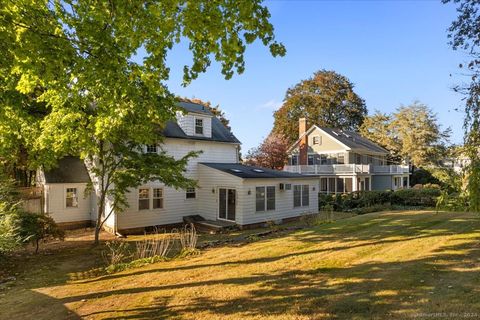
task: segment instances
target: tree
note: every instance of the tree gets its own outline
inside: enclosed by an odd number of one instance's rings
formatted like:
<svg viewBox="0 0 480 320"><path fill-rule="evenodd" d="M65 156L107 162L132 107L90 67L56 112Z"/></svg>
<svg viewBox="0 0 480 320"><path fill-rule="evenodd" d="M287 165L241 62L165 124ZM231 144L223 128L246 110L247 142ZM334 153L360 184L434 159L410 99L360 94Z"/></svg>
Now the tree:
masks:
<svg viewBox="0 0 480 320"><path fill-rule="evenodd" d="M470 159L470 164L467 169L468 181L469 204L471 209L476 212L480 212L480 53L479 49L480 41L480 16L479 7L480 3L476 0L443 0L443 3L447 3L452 2L457 5L458 18L450 25L449 32L450 44L454 50L466 50L471 56L471 61L465 65L460 64L460 68L467 70L470 77L470 83L466 85L455 86L454 90L464 94L465 98L464 143L467 155Z"/></svg>
<svg viewBox="0 0 480 320"><path fill-rule="evenodd" d="M442 158L446 149L445 145L450 135L450 128L442 131L435 114L432 110L425 105L418 102L415 102L408 106L400 106L395 112L390 115L384 114L378 112L372 116L366 118L359 131L364 136L377 143L390 151L392 161L397 161L401 159L409 161L414 165L420 167L430 164L435 163Z"/></svg>
<svg viewBox="0 0 480 320"><path fill-rule="evenodd" d="M200 104L207 108L213 115L219 119L224 126L230 130L231 130L231 128L229 124L230 122L226 117L225 113L221 109L219 105L212 107L210 101L206 101L206 102L200 99L196 98L191 99L185 98L180 97L179 100L181 101Z"/></svg>
<svg viewBox="0 0 480 320"><path fill-rule="evenodd" d="M287 162L288 155L287 151L289 147L289 142L283 135L271 132L267 137L261 144L259 147L251 149L248 153L244 162L245 164L281 170Z"/></svg>
<svg viewBox="0 0 480 320"><path fill-rule="evenodd" d="M99 200L94 242L98 242L100 229L113 211L122 211L127 204L125 194L129 190L148 180L159 180L172 187L181 188L192 186L195 182L182 176L185 166L194 153L177 160L164 153L145 155L139 152L144 144L161 143L160 129L176 116L175 98L163 82L170 76L166 61L167 54L179 41L187 41L193 57L192 65L184 67L184 86L189 83L210 66L212 57L221 64L221 73L229 80L235 72L241 73L245 70L244 53L247 45L258 39L269 48L273 56L285 55L285 48L275 40L268 10L257 0L234 2L225 0L215 1L60 1L47 1L20 0L6 2L0 9L0 95L2 102L13 110L11 114L3 113L2 125L14 125L19 117L26 124L25 109L37 102L45 104L48 113L37 122L38 130L31 136L25 136L34 158L46 168L55 166L57 159L67 155L79 155L90 167ZM138 52L142 52L143 59L139 62ZM4 134L9 130L0 130Z"/></svg>
<svg viewBox="0 0 480 320"><path fill-rule="evenodd" d="M356 130L362 124L363 120L367 113L367 109L364 100L357 95L353 90L355 86L347 78L333 71L321 70L314 73L311 78L304 80L287 90L283 105L279 110L274 113L274 126L273 131L284 135L290 142L294 142L298 137L298 119L304 117L307 119L307 123L321 126L337 128L347 130Z"/></svg>

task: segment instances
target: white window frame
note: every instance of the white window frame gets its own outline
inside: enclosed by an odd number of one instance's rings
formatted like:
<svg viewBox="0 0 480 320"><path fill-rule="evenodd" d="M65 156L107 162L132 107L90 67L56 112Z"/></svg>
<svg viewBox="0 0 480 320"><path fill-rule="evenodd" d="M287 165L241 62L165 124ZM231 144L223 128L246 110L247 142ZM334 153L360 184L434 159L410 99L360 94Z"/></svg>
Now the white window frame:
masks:
<svg viewBox="0 0 480 320"><path fill-rule="evenodd" d="M188 200L195 200L196 198L196 188L187 188L185 191L185 198Z"/></svg>
<svg viewBox="0 0 480 320"><path fill-rule="evenodd" d="M78 208L79 206L78 188L76 187L66 187L65 190L65 208ZM68 197L69 190L74 190L74 196L72 197ZM68 204L67 198L68 199L71 198L72 200L72 204L70 207ZM76 205L72 205L75 203L76 203Z"/></svg>
<svg viewBox="0 0 480 320"><path fill-rule="evenodd" d="M154 145L146 145L146 153L149 154L154 154L158 153L158 147L155 143Z"/></svg>
<svg viewBox="0 0 480 320"><path fill-rule="evenodd" d="M255 212L257 213L271 211L275 211L276 209L276 187L274 186L256 186L255 189ZM257 207L257 189L262 189L263 187L263 195L264 193L263 200L263 210L258 210ZM273 208L269 207L269 203L268 190L269 188L273 188Z"/></svg>
<svg viewBox="0 0 480 320"><path fill-rule="evenodd" d="M309 207L310 203L310 185L294 185L293 188L294 192L293 193L293 206L294 208ZM300 205L295 205L295 189L297 189L300 188ZM308 203L303 203L305 202L304 200L305 192L306 194L308 199Z"/></svg>
<svg viewBox="0 0 480 320"><path fill-rule="evenodd" d="M151 208L151 188L145 187L139 187L137 191L137 207L138 211L143 211L150 210ZM147 208L140 208L140 201L144 201L146 200L148 201L148 205ZM141 197L141 190L146 190L148 191L146 199L145 197Z"/></svg>
<svg viewBox="0 0 480 320"><path fill-rule="evenodd" d="M196 117L194 117L194 131L195 135L204 135L205 125L204 127L205 123L204 118ZM201 128L201 133L198 133L197 131L197 127L200 128ZM201 121L201 126L197 126L197 121Z"/></svg>
<svg viewBox="0 0 480 320"><path fill-rule="evenodd" d="M157 210L164 209L165 204L164 203L164 199L165 197L164 188L160 187L153 187L152 190L152 207L151 205L152 210ZM155 200L161 200L161 207L155 208L154 203L155 205ZM156 190L161 190L161 196L159 196L155 194Z"/></svg>

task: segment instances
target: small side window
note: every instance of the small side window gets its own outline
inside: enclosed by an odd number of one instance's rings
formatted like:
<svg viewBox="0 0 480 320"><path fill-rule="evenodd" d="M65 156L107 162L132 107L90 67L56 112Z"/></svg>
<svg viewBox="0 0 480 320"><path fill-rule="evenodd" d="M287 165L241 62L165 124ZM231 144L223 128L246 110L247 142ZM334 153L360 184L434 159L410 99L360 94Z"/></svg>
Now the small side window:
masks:
<svg viewBox="0 0 480 320"><path fill-rule="evenodd" d="M67 188L66 191L66 207L71 207L73 208L78 207L78 199L77 188Z"/></svg>
<svg viewBox="0 0 480 320"><path fill-rule="evenodd" d="M203 119L201 119L197 118L196 120L195 118L195 134L203 135Z"/></svg>
<svg viewBox="0 0 480 320"><path fill-rule="evenodd" d="M147 145L146 148L146 152L149 153L157 153L157 145Z"/></svg>
<svg viewBox="0 0 480 320"><path fill-rule="evenodd" d="M154 188L153 191L153 209L162 209L163 207L163 198L164 200L163 193L163 188Z"/></svg>
<svg viewBox="0 0 480 320"><path fill-rule="evenodd" d="M186 191L186 199L195 199L196 197L196 189L194 188L187 188Z"/></svg>

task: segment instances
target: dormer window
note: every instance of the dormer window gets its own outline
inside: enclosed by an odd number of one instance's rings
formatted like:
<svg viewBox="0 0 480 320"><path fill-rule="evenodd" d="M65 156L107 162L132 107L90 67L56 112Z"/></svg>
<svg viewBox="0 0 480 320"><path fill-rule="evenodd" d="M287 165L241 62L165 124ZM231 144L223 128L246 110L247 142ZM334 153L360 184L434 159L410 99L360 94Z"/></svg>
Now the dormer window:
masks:
<svg viewBox="0 0 480 320"><path fill-rule="evenodd" d="M146 153L150 153L149 154L153 153L157 153L157 145L147 145L146 148Z"/></svg>
<svg viewBox="0 0 480 320"><path fill-rule="evenodd" d="M203 119L200 118L196 118L195 121L195 134L202 135L204 134Z"/></svg>

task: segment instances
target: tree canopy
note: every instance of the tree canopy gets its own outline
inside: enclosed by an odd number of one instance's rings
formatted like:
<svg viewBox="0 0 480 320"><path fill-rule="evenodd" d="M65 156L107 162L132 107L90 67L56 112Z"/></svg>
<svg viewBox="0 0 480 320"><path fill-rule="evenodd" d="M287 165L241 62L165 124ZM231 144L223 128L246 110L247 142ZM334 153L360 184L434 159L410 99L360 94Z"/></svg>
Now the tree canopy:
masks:
<svg viewBox="0 0 480 320"><path fill-rule="evenodd" d="M281 170L287 162L288 156L287 151L289 147L289 142L283 135L276 133L271 132L264 140L259 147L251 149L247 154L245 161L244 160L245 164Z"/></svg>
<svg viewBox="0 0 480 320"><path fill-rule="evenodd" d="M98 165L94 171L99 187L99 216L105 213L105 198L112 198L119 211L125 203L124 192L151 178L157 178L174 187L183 188L193 183L182 177L183 169L192 153L177 161L164 153L140 157L141 145L158 143L161 139L159 133L166 122L175 116L175 97L163 82L168 79L170 70L166 62L168 52L180 41L186 41L192 54L192 64L184 67L183 84L188 84L211 65L213 59L220 63L222 74L228 79L245 69L244 55L246 46L258 40L270 49L272 56L285 55L285 48L275 40L268 10L257 0L235 2L226 0L214 1L103 1L20 0L3 2L0 11L0 101L2 105L0 113L0 156L4 159L21 145L28 149L35 166L40 163L47 168L53 166L60 157L67 155L79 155L89 163ZM37 104L46 108L42 115L32 120ZM99 217L97 228L103 223Z"/></svg>
<svg viewBox="0 0 480 320"><path fill-rule="evenodd" d="M441 158L445 149L445 145L450 134L450 129L442 130L435 115L432 110L425 105L418 102L415 102L408 106L400 106L393 114L386 114L377 111L374 115L366 118L359 130L362 135L377 143L391 152L391 160L396 162L402 160L410 161L414 166L422 166L434 163Z"/></svg>
<svg viewBox="0 0 480 320"><path fill-rule="evenodd" d="M362 123L364 118L367 114L367 109L364 100L355 93L353 83L347 78L333 71L321 70L314 73L311 78L304 80L287 90L282 107L274 113L274 123L273 132L282 134L291 142L295 141L298 137L298 122L299 118L305 117L309 125L315 125L337 128L347 130L356 130Z"/></svg>
<svg viewBox="0 0 480 320"><path fill-rule="evenodd" d="M460 68L467 70L470 77L468 85L459 85L455 87L455 91L460 92L465 96L465 103L464 107L465 113L464 127L465 131L464 139L465 149L467 154L471 161L468 170L468 184L469 200L471 209L476 212L480 212L480 53L479 49L480 41L480 14L479 10L480 4L478 0L443 0L444 3L452 2L457 6L458 18L450 25L448 37L451 39L450 44L454 50L466 50L471 56L471 60L465 65L460 63Z"/></svg>

